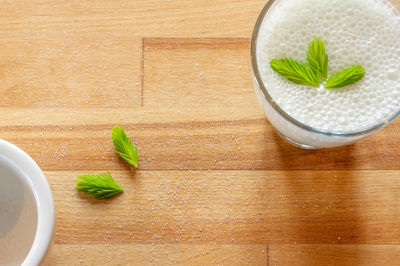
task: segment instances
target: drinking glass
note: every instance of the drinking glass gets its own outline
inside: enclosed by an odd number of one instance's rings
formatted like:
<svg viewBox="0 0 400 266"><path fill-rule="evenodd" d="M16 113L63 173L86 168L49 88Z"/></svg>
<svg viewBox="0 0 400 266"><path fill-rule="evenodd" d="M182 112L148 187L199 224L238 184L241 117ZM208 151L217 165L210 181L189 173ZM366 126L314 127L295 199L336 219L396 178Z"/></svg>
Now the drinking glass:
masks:
<svg viewBox="0 0 400 266"><path fill-rule="evenodd" d="M362 130L347 132L334 132L319 130L303 123L297 120L281 109L268 92L268 85L263 82L258 68L257 57L257 42L261 26L264 20L269 14L269 10L276 4L286 0L269 0L261 12L258 18L253 31L251 42L251 63L252 73L256 94L262 108L267 117L278 133L281 137L296 146L306 149L316 149L343 146L350 144L371 134L385 127L394 121L400 114L400 109L390 117L384 121ZM396 8L400 10L400 0L387 0Z"/></svg>

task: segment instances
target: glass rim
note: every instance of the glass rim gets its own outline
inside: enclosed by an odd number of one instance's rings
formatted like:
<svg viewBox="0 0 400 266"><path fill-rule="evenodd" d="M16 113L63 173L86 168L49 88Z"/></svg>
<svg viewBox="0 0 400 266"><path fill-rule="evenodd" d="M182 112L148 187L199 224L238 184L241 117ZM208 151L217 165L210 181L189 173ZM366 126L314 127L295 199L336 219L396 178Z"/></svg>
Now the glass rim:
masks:
<svg viewBox="0 0 400 266"><path fill-rule="evenodd" d="M250 49L251 68L253 76L255 77L255 81L260 89L264 97L276 112L277 112L286 120L295 125L307 131L327 136L346 137L354 137L366 135L370 134L383 128L395 121L400 114L400 109L387 119L385 121L378 123L374 125L361 130L349 131L350 132L330 131L320 130L305 124L292 117L281 108L279 106L268 92L260 75L258 67L257 58L257 43L259 32L265 16L270 8L275 2L280 0L268 0L258 17L252 33Z"/></svg>

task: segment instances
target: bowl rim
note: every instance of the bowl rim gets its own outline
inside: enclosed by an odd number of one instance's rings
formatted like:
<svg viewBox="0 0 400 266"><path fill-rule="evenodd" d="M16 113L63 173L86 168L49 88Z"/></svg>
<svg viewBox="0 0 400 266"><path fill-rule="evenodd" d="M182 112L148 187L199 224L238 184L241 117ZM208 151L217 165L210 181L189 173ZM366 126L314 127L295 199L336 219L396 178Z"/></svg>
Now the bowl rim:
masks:
<svg viewBox="0 0 400 266"><path fill-rule="evenodd" d="M340 132L320 130L313 127L307 125L299 121L291 116L278 106L278 104L274 101L272 97L268 92L259 72L257 60L257 42L260 30L264 20L264 18L268 11L274 3L281 0L268 0L264 7L261 11L258 17L255 25L253 29L250 46L250 54L251 68L255 83L262 93L267 102L271 105L273 109L277 112L286 120L298 127L307 131L326 136L339 137L357 137L361 136L368 135L381 129L387 126L396 120L400 115L400 109L387 119L384 121L364 129L346 132Z"/></svg>
<svg viewBox="0 0 400 266"><path fill-rule="evenodd" d="M0 154L7 158L9 160L24 174L23 177L30 180L26 180L36 201L37 211L37 225L35 237L33 243L29 252L22 264L24 266L39 265L45 256L52 240L55 226L55 212L54 203L51 190L45 176L35 161L25 152L10 142L0 139Z"/></svg>

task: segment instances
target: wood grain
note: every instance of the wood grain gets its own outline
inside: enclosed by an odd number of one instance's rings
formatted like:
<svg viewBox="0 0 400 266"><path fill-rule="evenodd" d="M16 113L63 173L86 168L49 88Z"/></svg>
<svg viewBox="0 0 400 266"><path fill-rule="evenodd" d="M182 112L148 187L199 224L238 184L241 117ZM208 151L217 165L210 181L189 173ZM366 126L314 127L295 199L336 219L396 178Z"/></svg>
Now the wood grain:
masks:
<svg viewBox="0 0 400 266"><path fill-rule="evenodd" d="M351 146L310 152L298 149L288 144L277 135L259 108L252 88L248 58L248 40L239 38L207 39L148 38L143 40L143 107L131 108L62 108L4 109L5 119L0 121L1 137L14 142L33 156L45 169L52 170L83 169L124 169L114 152L109 132L116 123L122 125L141 148L140 169L242 169L400 169L400 152L397 140L400 130L397 123ZM87 145L81 145L84 139ZM62 157L64 163L58 163ZM37 120L37 116L45 119ZM129 99L124 98L128 104Z"/></svg>
<svg viewBox="0 0 400 266"><path fill-rule="evenodd" d="M346 265L350 266L357 265L372 265L376 266L387 265L398 265L398 259L400 255L400 246L396 245L271 245L269 248L269 254L270 258L269 265L273 266L284 265L302 265L306 266L313 265L320 265L322 261L324 265Z"/></svg>
<svg viewBox="0 0 400 266"><path fill-rule="evenodd" d="M245 0L241 1L227 0L198 1L194 0L181 1L153 0L149 1L145 0L126 1L110 0L94 0L82 1L74 0L68 1L46 0L35 0L31 1L18 1L6 2L1 5L5 15L0 18L1 27L0 32L9 33L15 31L34 33L45 33L58 32L66 30L77 31L84 29L85 33L100 31L112 32L116 30L124 30L128 36L162 37L248 37L254 26L257 16L265 4L265 0Z"/></svg>
<svg viewBox="0 0 400 266"><path fill-rule="evenodd" d="M55 196L57 215L57 229L55 242L64 244L101 243L105 241L109 243L121 243L162 244L167 243L202 244L211 242L237 244L297 243L316 244L400 244L400 224L399 213L392 211L400 208L398 197L400 193L400 185L396 180L400 171L225 171L135 171L126 170L110 172L125 189L124 193L110 201L91 200L83 194L74 190L73 184L76 176L88 171L54 171L46 173Z"/></svg>
<svg viewBox="0 0 400 266"><path fill-rule="evenodd" d="M105 265L183 265L203 265L207 264L232 265L266 265L267 261L267 250L266 245L220 245L216 244L206 245L201 245L169 244L165 245L151 244L121 245L100 244L84 245L72 245L62 244L55 246L53 251L54 255L46 260L42 265L96 265L100 264ZM73 258L70 254L77 254Z"/></svg>
<svg viewBox="0 0 400 266"><path fill-rule="evenodd" d="M0 23L0 138L13 142L31 155L44 170L53 192L56 206L57 224L53 248L43 265L202 265L206 264L245 265L400 265L399 183L400 169L399 122L349 147L312 151L300 150L288 144L277 135L259 107L254 93L249 62L249 46L252 27L266 0L217 0L197 1L137 0L133 1L103 0L76 1L35 0L31 1L1 1ZM109 201L93 200L74 189L74 179L78 174L109 171L124 188L124 193ZM139 170L133 171L115 155L109 132L117 124L121 125L139 147Z"/></svg>
<svg viewBox="0 0 400 266"><path fill-rule="evenodd" d="M400 133L400 127L398 122L383 130L353 145L341 148L312 151L301 150L288 144L277 135L267 120L260 114L255 118L245 112L241 113L237 107L217 107L214 111L203 109L193 109L182 112L176 109L167 111L162 107L147 109L116 109L96 110L90 109L56 110L52 109L38 110L14 110L4 113L11 115L0 122L0 137L13 142L31 155L45 170L92 169L125 169L113 151L114 147L110 139L110 132L114 125L118 124L124 127L140 148L140 169L147 170L165 169L184 170L209 169L246 170L257 169L261 170L280 169L324 169L328 170L339 169L365 169L378 170L391 169L395 170L400 168L400 148L397 144ZM43 116L42 124L36 119ZM258 109L255 113L262 113Z"/></svg>
<svg viewBox="0 0 400 266"><path fill-rule="evenodd" d="M9 52L0 54L0 79L1 107L33 108L38 107L69 107L73 108L86 107L133 107L140 104L140 85L141 39L128 37L123 30L107 32L91 32L67 30L63 31L48 31L44 33L14 32L6 35L0 32L0 49Z"/></svg>
<svg viewBox="0 0 400 266"><path fill-rule="evenodd" d="M194 108L202 109L209 114L220 106L241 106L242 109L256 105L250 76L249 53L248 55L250 39L159 39L144 39L144 91L145 107L159 106L176 109L183 111ZM235 73L228 81L225 72Z"/></svg>

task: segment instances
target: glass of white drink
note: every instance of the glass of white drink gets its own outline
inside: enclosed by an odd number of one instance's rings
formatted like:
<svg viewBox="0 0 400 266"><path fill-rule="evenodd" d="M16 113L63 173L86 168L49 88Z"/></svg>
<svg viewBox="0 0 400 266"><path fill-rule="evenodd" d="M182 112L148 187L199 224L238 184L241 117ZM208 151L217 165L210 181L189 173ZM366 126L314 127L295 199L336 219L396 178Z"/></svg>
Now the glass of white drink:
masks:
<svg viewBox="0 0 400 266"><path fill-rule="evenodd" d="M400 114L400 0L270 0L261 12L254 29L251 44L251 63L257 96L266 115L281 136L293 144L307 149L343 146L362 138L388 125L396 119ZM365 71L363 78L349 85L338 88L327 88L327 79L322 78L320 83L315 86L299 85L280 75L272 67L272 60L287 58L304 61L311 42L317 38L322 40L328 59L327 70L328 76L354 65L361 65Z"/></svg>

